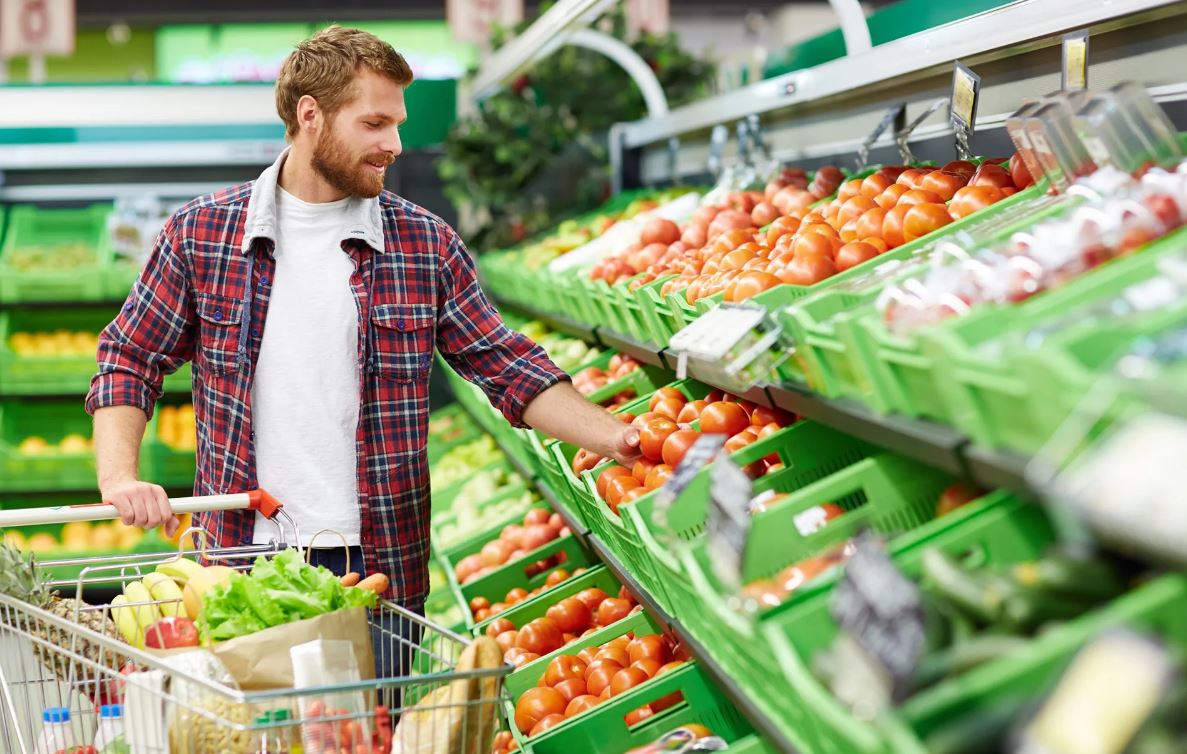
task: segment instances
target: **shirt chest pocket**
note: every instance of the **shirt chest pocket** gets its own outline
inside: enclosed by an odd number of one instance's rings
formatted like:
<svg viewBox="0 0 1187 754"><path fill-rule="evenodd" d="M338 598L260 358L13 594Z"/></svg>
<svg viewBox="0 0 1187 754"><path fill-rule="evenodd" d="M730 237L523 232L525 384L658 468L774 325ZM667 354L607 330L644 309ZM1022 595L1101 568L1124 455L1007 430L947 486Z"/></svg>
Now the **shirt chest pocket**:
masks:
<svg viewBox="0 0 1187 754"><path fill-rule="evenodd" d="M368 369L382 378L399 382L409 382L424 379L429 371L434 343L435 307L429 304L403 303L373 305L371 313L372 345Z"/></svg>
<svg viewBox="0 0 1187 754"><path fill-rule="evenodd" d="M199 320L198 337L198 351L200 366L212 373L219 374L231 372L237 368L237 355L242 327L242 302L229 297L206 293L198 293L196 300L196 307Z"/></svg>

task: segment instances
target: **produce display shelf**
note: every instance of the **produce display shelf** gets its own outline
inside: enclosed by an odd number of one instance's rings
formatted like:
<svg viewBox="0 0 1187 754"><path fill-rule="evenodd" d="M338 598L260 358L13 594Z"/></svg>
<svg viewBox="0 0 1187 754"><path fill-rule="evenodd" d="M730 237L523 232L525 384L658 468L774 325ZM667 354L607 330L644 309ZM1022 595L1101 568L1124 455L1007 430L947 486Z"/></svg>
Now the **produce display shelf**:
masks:
<svg viewBox="0 0 1187 754"><path fill-rule="evenodd" d="M970 475L983 485L1008 489L1022 497L1031 498L1037 496L1025 474L1030 458L1007 450L996 450L973 444L969 444L962 450Z"/></svg>
<svg viewBox="0 0 1187 754"><path fill-rule="evenodd" d="M676 636L735 707L776 750L785 754L798 754L799 750L782 734L767 712L745 693L699 642L678 621L668 614L600 539L577 525L564 505L559 504L554 492L535 474L513 460L512 465L527 479L531 480L543 497L560 513L579 541L585 542L597 557L623 585L627 587L662 630ZM508 458L512 457L501 438L496 437L496 442Z"/></svg>
<svg viewBox="0 0 1187 754"><path fill-rule="evenodd" d="M670 369L674 368L674 364L669 366L664 354L664 349L658 348L652 344L641 342L629 336L599 327L594 331L598 341L608 347L614 348L633 357L643 363Z"/></svg>

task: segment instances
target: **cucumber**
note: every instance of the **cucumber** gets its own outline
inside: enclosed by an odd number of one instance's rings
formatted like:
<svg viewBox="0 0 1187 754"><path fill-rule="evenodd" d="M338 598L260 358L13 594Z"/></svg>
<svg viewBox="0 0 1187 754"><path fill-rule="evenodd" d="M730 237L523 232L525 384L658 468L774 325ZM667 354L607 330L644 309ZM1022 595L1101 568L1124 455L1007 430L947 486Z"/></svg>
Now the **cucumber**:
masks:
<svg viewBox="0 0 1187 754"><path fill-rule="evenodd" d="M966 571L953 559L936 549L928 549L923 552L922 559L923 573L934 594L947 600L975 621L983 625L998 622L1004 605L1018 588L1012 581L985 570L973 572Z"/></svg>
<svg viewBox="0 0 1187 754"><path fill-rule="evenodd" d="M1060 595L1040 590L1020 588L1005 600L1001 616L1002 625L1013 631L1030 633L1046 622L1076 618L1097 606L1099 601Z"/></svg>
<svg viewBox="0 0 1187 754"><path fill-rule="evenodd" d="M1076 556L1062 552L1054 552L1037 561L1015 565L1011 572L1013 579L1022 586L1033 589L1044 590L1081 598L1104 601L1117 596L1126 590L1125 581L1113 564L1103 560Z"/></svg>

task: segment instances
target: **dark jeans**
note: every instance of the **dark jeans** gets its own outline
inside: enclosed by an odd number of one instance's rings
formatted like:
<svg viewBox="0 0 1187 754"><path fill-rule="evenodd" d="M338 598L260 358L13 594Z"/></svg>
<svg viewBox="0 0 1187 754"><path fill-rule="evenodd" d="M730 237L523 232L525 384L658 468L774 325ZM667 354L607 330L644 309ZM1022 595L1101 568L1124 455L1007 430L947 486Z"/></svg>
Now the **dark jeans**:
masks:
<svg viewBox="0 0 1187 754"><path fill-rule="evenodd" d="M372 634L377 678L396 678L410 676L414 652L421 642L423 626L412 619L385 610L372 620ZM347 548L333 548L313 548L310 552L310 563L314 566L322 566L339 576L345 575L347 567ZM363 555L361 546L349 547L349 569L363 574ZM387 689L384 694L386 704L393 710L399 709L399 698L398 689ZM401 606L421 617L424 613L424 600L415 603Z"/></svg>

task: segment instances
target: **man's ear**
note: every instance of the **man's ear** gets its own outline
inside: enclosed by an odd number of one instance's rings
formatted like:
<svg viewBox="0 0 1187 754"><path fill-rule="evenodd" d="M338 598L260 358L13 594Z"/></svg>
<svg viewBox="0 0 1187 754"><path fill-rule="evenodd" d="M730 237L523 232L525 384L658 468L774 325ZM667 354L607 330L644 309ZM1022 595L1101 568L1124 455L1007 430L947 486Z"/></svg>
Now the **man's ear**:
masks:
<svg viewBox="0 0 1187 754"><path fill-rule="evenodd" d="M302 132L311 132L316 131L320 124L323 113L320 108L316 99L309 95L303 95L298 101L296 109L298 129Z"/></svg>

